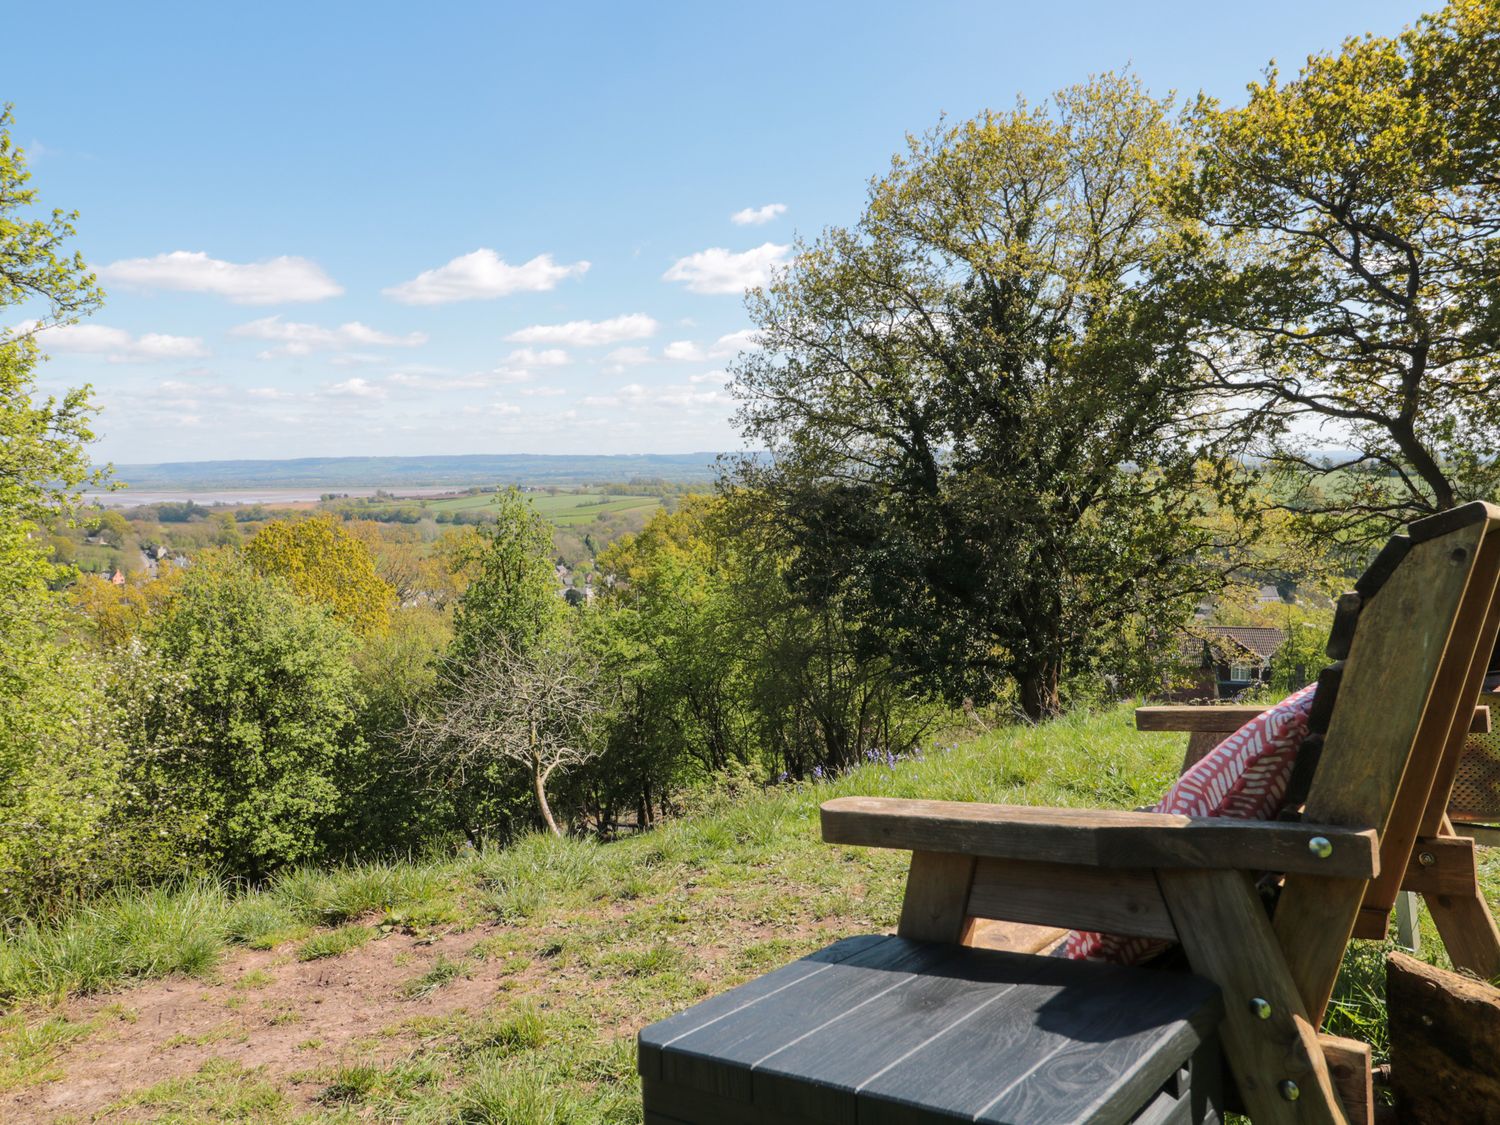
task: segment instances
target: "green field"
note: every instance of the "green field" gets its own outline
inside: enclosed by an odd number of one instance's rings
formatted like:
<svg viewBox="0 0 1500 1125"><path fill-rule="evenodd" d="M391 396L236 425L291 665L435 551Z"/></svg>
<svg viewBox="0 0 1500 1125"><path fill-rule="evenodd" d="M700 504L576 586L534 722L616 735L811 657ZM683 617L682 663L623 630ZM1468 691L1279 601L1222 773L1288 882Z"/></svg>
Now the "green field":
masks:
<svg viewBox="0 0 1500 1125"><path fill-rule="evenodd" d="M528 494L527 498L538 512L560 526L576 526L591 521L601 514L611 514L642 509L653 509L660 505L660 498L652 496L618 496L600 493L579 493L568 492L554 494L540 493ZM473 511L494 506L496 494L486 493L453 497L428 502L428 510L435 512Z"/></svg>

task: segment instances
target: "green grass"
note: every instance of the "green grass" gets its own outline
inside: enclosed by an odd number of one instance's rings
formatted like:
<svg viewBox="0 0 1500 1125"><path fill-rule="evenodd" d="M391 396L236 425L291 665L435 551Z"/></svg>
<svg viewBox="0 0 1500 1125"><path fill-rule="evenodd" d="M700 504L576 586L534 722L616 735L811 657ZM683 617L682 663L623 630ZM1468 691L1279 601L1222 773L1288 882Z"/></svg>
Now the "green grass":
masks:
<svg viewBox="0 0 1500 1125"><path fill-rule="evenodd" d="M310 1042L309 1051L338 1048L337 1066L310 1058L305 1076L289 1081L224 1063L124 1098L116 1112L159 1120L506 1122L638 1122L639 1098L633 1067L633 1029L850 934L890 928L896 919L908 859L903 853L823 845L819 837L817 806L835 795L858 794L1076 806L1132 807L1153 801L1174 777L1182 736L1136 733L1127 707L930 747L922 758L895 767L867 766L833 782L777 788L711 807L615 844L537 835L508 846L446 859L290 871L257 892L200 882L110 897L57 923L21 927L0 938L0 994L13 1011L0 1025L0 1083L28 1084L56 1077L62 1051L90 1029L46 1007L48 999L176 973L212 977L235 947L271 948L302 959L339 955L394 928L433 938L448 930L483 927L464 955L441 953L419 973L391 977L393 996L426 997L441 1010L443 991L464 975L497 981L488 1004L446 1015L412 1015L346 1044ZM1382 945L1357 943L1347 960L1329 1020L1329 1029L1371 1040L1383 1054ZM263 973L223 973L226 995L244 997L268 983ZM1499 849L1484 853L1480 872L1492 901L1500 898ZM1427 952L1441 949L1426 919Z"/></svg>
<svg viewBox="0 0 1500 1125"><path fill-rule="evenodd" d="M404 994L414 999L419 999L430 995L465 973L465 966L462 961L449 958L440 953L430 968L421 976L403 986Z"/></svg>
<svg viewBox="0 0 1500 1125"><path fill-rule="evenodd" d="M539 492L527 494L527 498L538 512L559 526L575 526L593 521L599 515L654 508L660 505L660 498L653 496L620 496L611 494L582 492L561 492L554 494ZM495 505L496 493L482 493L428 501L427 510L433 513L475 511L487 509ZM411 501L392 502L391 507L410 506Z"/></svg>
<svg viewBox="0 0 1500 1125"><path fill-rule="evenodd" d="M298 960L309 961L338 956L363 945L371 939L375 932L370 926L352 924L315 934L302 943L297 952Z"/></svg>

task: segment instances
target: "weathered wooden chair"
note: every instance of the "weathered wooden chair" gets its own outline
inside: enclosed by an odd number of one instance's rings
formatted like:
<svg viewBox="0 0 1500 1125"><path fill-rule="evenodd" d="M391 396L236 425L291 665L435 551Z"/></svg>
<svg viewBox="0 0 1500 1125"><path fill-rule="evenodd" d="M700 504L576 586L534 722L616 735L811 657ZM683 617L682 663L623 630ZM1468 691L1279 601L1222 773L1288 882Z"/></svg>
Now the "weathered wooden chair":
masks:
<svg viewBox="0 0 1500 1125"><path fill-rule="evenodd" d="M1454 833L1483 846L1500 846L1500 732L1494 725L1495 709L1500 709L1500 692L1481 691L1459 759L1446 811ZM1228 736L1263 710L1256 705L1216 704L1208 705L1155 705L1136 708L1135 716L1138 730L1183 732L1189 735L1182 768L1184 772ZM1398 942L1416 951L1419 944L1416 922L1416 901L1420 885L1435 893L1436 882L1418 874L1404 882L1395 904ZM1382 937L1373 919L1363 919L1355 937ZM1467 865L1461 864L1443 883L1451 890L1466 877ZM1418 865L1434 866L1439 853L1417 849ZM1489 680L1493 680L1500 648L1490 657Z"/></svg>
<svg viewBox="0 0 1500 1125"><path fill-rule="evenodd" d="M870 956L896 962L895 977L827 977L859 956L837 946L825 952L832 969L806 959L641 1033L641 1065L649 1121L1196 1121L1217 1119L1212 1096L1171 1097L1171 1082L1157 1088L1164 1064L1203 1072L1205 1005L1196 978L1217 984L1223 1002L1217 1033L1240 1101L1255 1123L1341 1122L1370 1116L1368 1050L1318 1034L1350 936L1383 935L1396 894L1404 886L1425 895L1453 961L1488 977L1500 970L1500 936L1475 883L1473 841L1455 836L1445 812L1500 619L1500 507L1473 504L1415 524L1389 545L1342 603L1329 650L1338 663L1321 677L1312 738L1304 744L1294 785L1306 787L1298 821L1260 822L850 796L823 805L823 835L831 843L908 849L914 852L897 934ZM984 919L1107 931L1179 942L1194 976L970 949ZM959 1020L935 991L909 986L943 964L957 995L998 977L1014 989L1025 965L1042 964L1067 977L1026 1021L987 1021L1000 999ZM1138 997L1143 973L1162 1007L1129 1027L1112 1026L1108 1014ZM1130 1037L1147 1062L1110 1071L1109 1044ZM1085 1015L1060 1031L1041 1017L1054 1001ZM1079 1057L1083 1081L1063 1082L1048 1065L1058 1057ZM977 1101L948 1096L956 1087L971 1093L998 1066L1007 1076L998 1093L987 1083ZM818 979L866 992L843 1002L801 977L818 970ZM1092 970L1130 974L1099 985L1097 1005L1086 1002ZM881 1007L879 997L904 994L909 1002ZM892 1051L870 1055L870 1045L895 1039ZM1253 880L1276 893L1271 911ZM1033 1068L1017 1077L1013 1057Z"/></svg>

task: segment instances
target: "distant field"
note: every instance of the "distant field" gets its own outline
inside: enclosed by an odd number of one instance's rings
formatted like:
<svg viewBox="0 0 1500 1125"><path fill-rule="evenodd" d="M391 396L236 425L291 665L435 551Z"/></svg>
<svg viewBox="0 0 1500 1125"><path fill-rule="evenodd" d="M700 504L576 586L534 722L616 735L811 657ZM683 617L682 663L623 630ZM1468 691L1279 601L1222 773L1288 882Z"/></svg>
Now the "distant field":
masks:
<svg viewBox="0 0 1500 1125"><path fill-rule="evenodd" d="M539 493L526 496L538 512L560 526L575 526L592 521L599 515L654 508L660 505L660 498L651 496L622 496L597 493L562 493L554 494ZM427 510L435 512L445 511L450 512L481 510L493 506L497 496L491 493L453 497L429 502Z"/></svg>

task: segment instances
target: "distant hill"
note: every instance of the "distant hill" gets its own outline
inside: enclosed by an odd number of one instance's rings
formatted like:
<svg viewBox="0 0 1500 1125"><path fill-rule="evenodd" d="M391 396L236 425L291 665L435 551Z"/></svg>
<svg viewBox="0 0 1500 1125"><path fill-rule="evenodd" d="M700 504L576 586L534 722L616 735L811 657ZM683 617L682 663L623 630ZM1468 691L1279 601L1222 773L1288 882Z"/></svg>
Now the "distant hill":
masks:
<svg viewBox="0 0 1500 1125"><path fill-rule="evenodd" d="M409 457L323 457L280 460L235 460L116 465L114 478L137 490L218 489L285 487L345 488L378 487L388 488L509 484L530 485L573 485L594 482L626 482L635 478L663 479L683 483L705 483L713 479L716 452L676 454L594 455L477 455Z"/></svg>

